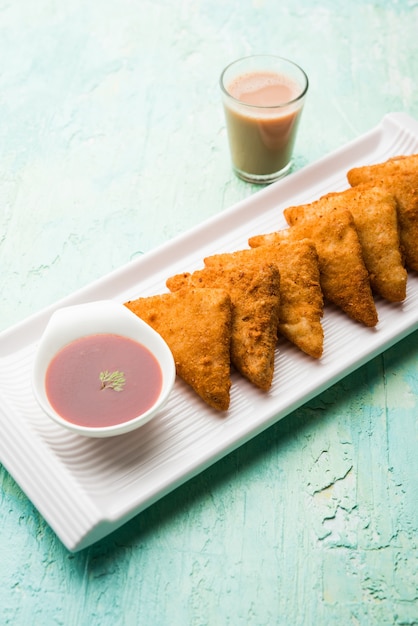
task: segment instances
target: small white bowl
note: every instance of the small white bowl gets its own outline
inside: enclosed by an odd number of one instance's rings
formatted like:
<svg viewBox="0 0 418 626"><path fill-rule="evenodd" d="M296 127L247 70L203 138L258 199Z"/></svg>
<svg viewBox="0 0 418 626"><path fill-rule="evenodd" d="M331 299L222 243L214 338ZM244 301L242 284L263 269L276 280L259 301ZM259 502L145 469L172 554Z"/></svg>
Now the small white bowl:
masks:
<svg viewBox="0 0 418 626"><path fill-rule="evenodd" d="M90 437L107 437L127 433L145 424L163 408L173 387L176 373L175 364L171 351L161 336L152 328L123 305L110 300L106 300L60 308L53 313L39 343L34 363L32 382L35 398L46 414L63 427L82 435ZM115 425L94 427L78 425L61 417L50 404L46 391L45 380L48 367L54 356L65 346L79 338L100 333L107 333L119 335L135 340L149 350L158 361L162 374L162 387L159 395L154 404L145 412L135 418Z"/></svg>

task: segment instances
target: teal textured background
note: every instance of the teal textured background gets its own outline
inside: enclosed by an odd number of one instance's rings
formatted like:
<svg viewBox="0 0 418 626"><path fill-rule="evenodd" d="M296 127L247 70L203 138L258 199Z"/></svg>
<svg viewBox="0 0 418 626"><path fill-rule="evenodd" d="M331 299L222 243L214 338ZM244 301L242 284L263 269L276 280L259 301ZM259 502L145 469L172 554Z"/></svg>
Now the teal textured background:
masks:
<svg viewBox="0 0 418 626"><path fill-rule="evenodd" d="M59 2L55 0L3 0L0 9L0 331L257 191L256 187L236 179L231 171L218 87L219 73L230 60L252 53L276 53L298 62L310 77L310 88L295 153L295 169L313 162L375 126L389 111L404 111L418 119L418 5L415 0L363 1L193 0L102 0ZM75 555L68 553L7 472L0 466L0 622L5 625L250 626L410 626L418 624L418 337L415 333L148 509L105 540Z"/></svg>

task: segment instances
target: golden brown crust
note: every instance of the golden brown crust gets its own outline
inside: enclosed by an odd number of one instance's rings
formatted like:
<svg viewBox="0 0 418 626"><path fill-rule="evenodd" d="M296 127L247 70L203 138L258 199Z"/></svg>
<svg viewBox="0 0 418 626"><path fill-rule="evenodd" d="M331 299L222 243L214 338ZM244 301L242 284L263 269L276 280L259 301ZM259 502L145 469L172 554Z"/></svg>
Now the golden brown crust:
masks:
<svg viewBox="0 0 418 626"><path fill-rule="evenodd" d="M279 333L285 337L306 353L318 359L323 353L323 331L321 323L321 319L323 312L323 302L322 293L319 283L319 271L316 250L311 241L286 243L282 245L262 245L266 243L260 239L258 245L261 247L212 256L205 259L205 264L210 267L217 266L226 266L232 263L242 266L248 263L275 263L280 273L280 298L278 328Z"/></svg>
<svg viewBox="0 0 418 626"><path fill-rule="evenodd" d="M230 372L231 363L249 380L263 390L269 390L273 380L275 347L278 332L315 359L322 356L324 336L321 320L323 312L323 296L338 306L353 319L370 327L377 325L378 318L372 291L393 302L402 302L406 294L407 268L418 271L418 155L395 157L379 164L351 169L346 175L351 187L342 192L331 192L309 204L288 207L283 213L290 227L272 233L255 235L249 239L249 249L213 255L204 259L205 267L192 273L186 272L166 279L170 293L142 298L125 303L127 307L155 328L167 342L173 352L177 372L209 406L223 412L229 408L231 383Z"/></svg>
<svg viewBox="0 0 418 626"><path fill-rule="evenodd" d="M203 288L222 288L229 293L232 305L231 361L238 371L251 382L263 390L268 390L271 386L274 370L274 359L277 340L277 331L280 290L280 275L276 266L269 264L249 263L244 266L231 264L227 266L210 267L190 273L184 273L169 278L166 282L168 288L173 291L186 287Z"/></svg>
<svg viewBox="0 0 418 626"><path fill-rule="evenodd" d="M321 281L321 285L325 298L339 307L351 318L370 327L375 326L379 320L372 294L368 272L364 263L361 246L352 215L348 210L336 208L324 209L317 212L305 211L303 205L286 208L284 214L287 221L291 227L285 236L298 239L309 238L314 241L318 254Z"/></svg>
<svg viewBox="0 0 418 626"><path fill-rule="evenodd" d="M404 266L401 251L397 215L397 207L395 197L385 188L367 184L347 189L341 192L327 194L311 204L303 205L303 211L314 215L324 209L337 208L343 208L349 210L353 217L361 246L364 262L369 274L371 286L375 293L392 302L402 302L406 296L407 273Z"/></svg>
<svg viewBox="0 0 418 626"><path fill-rule="evenodd" d="M406 156L398 156L381 163L353 168L346 174L350 185L354 187L360 184L367 183L385 187L396 198L397 206L401 247L405 257L405 264L410 269L418 272L418 154Z"/></svg>
<svg viewBox="0 0 418 626"><path fill-rule="evenodd" d="M175 361L177 374L196 391L199 396L210 406L220 411L228 410L230 402L230 386L231 301L227 292L219 289L191 289L187 288L176 292L140 298L124 303L128 308L155 329L164 338L171 350Z"/></svg>
<svg viewBox="0 0 418 626"><path fill-rule="evenodd" d="M352 168L347 173L347 178L351 186L355 186L364 182L372 182L380 178L404 173L411 174L418 172L418 153L411 155L401 155L393 157L385 161L380 163Z"/></svg>

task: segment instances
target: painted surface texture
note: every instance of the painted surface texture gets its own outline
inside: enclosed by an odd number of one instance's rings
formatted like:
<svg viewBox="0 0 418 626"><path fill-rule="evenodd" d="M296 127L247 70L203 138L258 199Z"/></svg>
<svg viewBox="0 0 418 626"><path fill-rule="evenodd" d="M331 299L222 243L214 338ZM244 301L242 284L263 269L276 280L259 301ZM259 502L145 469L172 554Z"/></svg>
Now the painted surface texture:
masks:
<svg viewBox="0 0 418 626"><path fill-rule="evenodd" d="M231 172L218 89L219 72L232 59L252 53L273 52L297 61L310 76L310 90L296 147L295 166L298 170L375 126L386 112L403 110L418 119L418 6L415 0L323 2L258 0L110 1L7 0L0 3L0 331L257 191L256 187L237 180ZM7 472L0 467L0 622L5 625L284 626L330 625L407 626L418 625L418 337L415 333L144 512L108 538L76 555L67 552Z"/></svg>

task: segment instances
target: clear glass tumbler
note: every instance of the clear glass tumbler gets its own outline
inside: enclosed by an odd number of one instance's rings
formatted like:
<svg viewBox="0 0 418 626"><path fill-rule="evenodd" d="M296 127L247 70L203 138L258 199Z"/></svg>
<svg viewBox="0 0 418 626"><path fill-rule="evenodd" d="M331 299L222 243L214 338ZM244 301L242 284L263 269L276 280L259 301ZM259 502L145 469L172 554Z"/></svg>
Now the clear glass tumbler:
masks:
<svg viewBox="0 0 418 626"><path fill-rule="evenodd" d="M270 55L256 55L239 59L226 67L220 76L220 83L233 168L237 175L247 181L255 183L270 183L287 174L291 168L293 151L298 127L308 89L308 76L298 65L284 58Z"/></svg>

